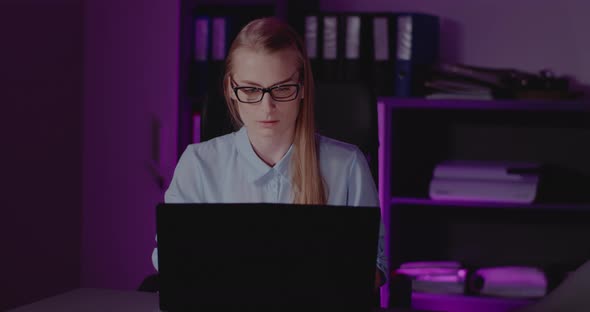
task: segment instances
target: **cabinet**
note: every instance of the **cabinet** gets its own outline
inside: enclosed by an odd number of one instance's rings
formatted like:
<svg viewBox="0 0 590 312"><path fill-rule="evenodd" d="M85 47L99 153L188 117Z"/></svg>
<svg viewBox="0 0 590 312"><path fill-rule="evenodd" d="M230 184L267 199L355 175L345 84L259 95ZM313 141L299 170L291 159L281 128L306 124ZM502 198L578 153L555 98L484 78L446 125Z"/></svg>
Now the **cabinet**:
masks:
<svg viewBox="0 0 590 312"><path fill-rule="evenodd" d="M540 266L549 270L566 271L574 269L590 257L590 199L590 104L583 101L502 100L498 101L476 100L435 100L382 97L378 99L379 131L379 193L387 235L387 251L393 270L406 261L435 260L450 260L459 261L468 268L508 265L527 265ZM552 197L541 197L532 204L507 204L483 202L437 201L428 198L428 188L434 167L438 162L449 159L536 161L576 175L564 176L560 186L561 193ZM424 295L420 300L437 300L435 296Z"/></svg>

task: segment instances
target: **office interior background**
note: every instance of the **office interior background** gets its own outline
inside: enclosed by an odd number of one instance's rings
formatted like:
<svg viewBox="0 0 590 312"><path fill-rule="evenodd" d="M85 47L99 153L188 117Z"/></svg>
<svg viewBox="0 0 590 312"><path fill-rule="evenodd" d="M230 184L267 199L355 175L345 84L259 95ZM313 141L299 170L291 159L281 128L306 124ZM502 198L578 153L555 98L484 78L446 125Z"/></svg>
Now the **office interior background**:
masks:
<svg viewBox="0 0 590 312"><path fill-rule="evenodd" d="M177 160L181 1L99 0L3 0L0 5L0 99L2 113L3 207L0 219L1 257L0 310L28 303L78 287L121 289L135 289L146 275L153 273L151 254L155 244L155 205L163 200L163 189L157 178L161 178L165 186L170 180ZM590 83L590 42L588 38L590 3L582 0L528 0L516 1L494 0L402 1L380 0L319 0L319 9L326 11L367 12L423 12L441 17L440 57L443 61L536 72L547 67L558 74L572 77L572 82L579 90L588 90ZM287 10L286 0L224 0L228 4L275 4L279 10ZM154 163L152 140L154 122L159 128L159 155Z"/></svg>

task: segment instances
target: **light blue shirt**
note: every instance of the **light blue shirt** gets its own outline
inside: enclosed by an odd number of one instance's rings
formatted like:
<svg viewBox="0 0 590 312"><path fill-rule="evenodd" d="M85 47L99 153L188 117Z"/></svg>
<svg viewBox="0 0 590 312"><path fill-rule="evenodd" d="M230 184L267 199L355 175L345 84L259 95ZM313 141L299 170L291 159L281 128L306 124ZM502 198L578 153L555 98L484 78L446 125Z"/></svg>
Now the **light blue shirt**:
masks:
<svg viewBox="0 0 590 312"><path fill-rule="evenodd" d="M244 126L239 131L204 142L189 145L179 160L170 185L165 194L165 203L176 203L198 202L205 203L293 203L290 167L293 146L291 146L281 160L272 167L263 162L255 153L247 136L247 131ZM327 187L327 205L379 207L378 194L365 157L356 146L328 138L319 136L319 147L320 170ZM384 255L383 242L383 227L381 225L377 262L377 267L387 273L387 260ZM152 258L157 270L157 254L155 249Z"/></svg>

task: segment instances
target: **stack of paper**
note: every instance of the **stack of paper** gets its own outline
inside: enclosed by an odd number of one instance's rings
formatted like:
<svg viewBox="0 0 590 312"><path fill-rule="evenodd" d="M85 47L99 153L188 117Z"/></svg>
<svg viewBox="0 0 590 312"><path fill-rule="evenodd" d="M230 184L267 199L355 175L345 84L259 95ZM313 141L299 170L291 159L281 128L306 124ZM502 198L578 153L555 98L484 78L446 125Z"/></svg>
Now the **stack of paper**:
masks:
<svg viewBox="0 0 590 312"><path fill-rule="evenodd" d="M485 201L511 203L532 203L536 198L539 179L540 164L536 163L515 162L454 160L441 162L435 166L429 188L429 195L432 199L443 200Z"/></svg>
<svg viewBox="0 0 590 312"><path fill-rule="evenodd" d="M439 293L456 294L460 294L464 293L464 289L466 273L465 269L462 269L460 263L453 261L429 261L427 262L410 262L402 264L399 269L396 270L396 274L403 274L409 276L412 281L412 290L416 292Z"/></svg>

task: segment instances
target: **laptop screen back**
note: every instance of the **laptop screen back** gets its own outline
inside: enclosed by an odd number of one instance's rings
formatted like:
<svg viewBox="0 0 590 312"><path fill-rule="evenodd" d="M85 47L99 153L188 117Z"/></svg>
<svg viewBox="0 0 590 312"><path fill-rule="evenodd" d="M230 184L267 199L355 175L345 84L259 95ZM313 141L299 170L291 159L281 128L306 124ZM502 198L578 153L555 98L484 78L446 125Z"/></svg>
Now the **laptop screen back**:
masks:
<svg viewBox="0 0 590 312"><path fill-rule="evenodd" d="M380 213L378 208L283 204L160 204L157 208L157 224L160 285L160 308L165 311L192 310L201 306L236 306L315 307L328 306L359 307L358 311L369 310L375 302L373 289L375 275Z"/></svg>

